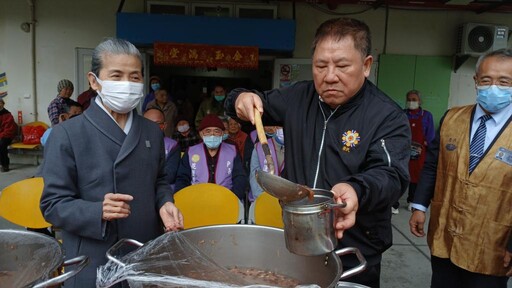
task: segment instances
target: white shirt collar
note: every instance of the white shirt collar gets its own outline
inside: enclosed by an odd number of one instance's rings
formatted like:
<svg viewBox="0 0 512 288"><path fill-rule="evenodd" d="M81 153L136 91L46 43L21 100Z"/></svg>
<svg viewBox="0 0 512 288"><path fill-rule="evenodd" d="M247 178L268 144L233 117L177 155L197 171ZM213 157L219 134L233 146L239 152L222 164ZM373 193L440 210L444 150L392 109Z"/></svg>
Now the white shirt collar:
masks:
<svg viewBox="0 0 512 288"><path fill-rule="evenodd" d="M123 130L123 131L127 136L131 128L133 119L133 110L129 113L128 118L126 124ZM95 101L102 110L119 126L119 125L115 119L113 117L106 109L103 104L100 98L102 97L95 97Z"/></svg>
<svg viewBox="0 0 512 288"><path fill-rule="evenodd" d="M509 104L509 105L498 112L497 113L489 114L493 117L488 121L494 121L496 126L500 126L503 122L508 120L508 119L512 114L512 104ZM477 104L473 120L473 124L479 124L480 122L480 117L486 114L481 107L480 104Z"/></svg>

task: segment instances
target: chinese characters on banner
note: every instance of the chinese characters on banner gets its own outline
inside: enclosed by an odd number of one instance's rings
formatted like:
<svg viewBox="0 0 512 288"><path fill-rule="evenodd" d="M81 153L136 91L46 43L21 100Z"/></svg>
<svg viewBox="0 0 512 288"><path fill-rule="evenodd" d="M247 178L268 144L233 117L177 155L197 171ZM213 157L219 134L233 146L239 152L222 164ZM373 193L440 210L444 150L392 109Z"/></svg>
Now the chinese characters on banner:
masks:
<svg viewBox="0 0 512 288"><path fill-rule="evenodd" d="M224 46L197 44L171 43L154 42L154 65L182 66L195 67L218 68L258 69L259 52L258 47L242 46Z"/></svg>

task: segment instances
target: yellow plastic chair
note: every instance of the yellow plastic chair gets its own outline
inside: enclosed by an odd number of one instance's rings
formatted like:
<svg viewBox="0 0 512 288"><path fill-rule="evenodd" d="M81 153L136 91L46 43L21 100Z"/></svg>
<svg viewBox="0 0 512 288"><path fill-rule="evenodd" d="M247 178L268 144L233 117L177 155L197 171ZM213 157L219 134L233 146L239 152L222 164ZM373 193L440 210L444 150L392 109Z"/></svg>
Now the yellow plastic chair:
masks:
<svg viewBox="0 0 512 288"><path fill-rule="evenodd" d="M235 224L243 220L244 210L243 205L237 196L231 191L223 186L211 183L203 183L186 187L177 192L174 196L175 204L180 210L184 218L184 228L186 229L203 226L223 224Z"/></svg>
<svg viewBox="0 0 512 288"><path fill-rule="evenodd" d="M279 203L278 199L272 196L266 192L264 192L258 196L258 197L251 205L249 209L249 219L251 223L258 225L276 227L282 229L284 226L282 218L282 209Z"/></svg>
<svg viewBox="0 0 512 288"><path fill-rule="evenodd" d="M12 143L10 146L10 148L15 149L34 149L40 146L40 144L24 144L21 142L15 142L17 143ZM42 126L46 131L49 127L49 125L43 122L39 121L33 121L35 122L30 122L23 125L24 126Z"/></svg>
<svg viewBox="0 0 512 288"><path fill-rule="evenodd" d="M13 223L22 226L30 228L46 228L52 225L44 220L39 205L44 186L43 177L36 177L19 181L12 184L2 190L0 196L0 216Z"/></svg>

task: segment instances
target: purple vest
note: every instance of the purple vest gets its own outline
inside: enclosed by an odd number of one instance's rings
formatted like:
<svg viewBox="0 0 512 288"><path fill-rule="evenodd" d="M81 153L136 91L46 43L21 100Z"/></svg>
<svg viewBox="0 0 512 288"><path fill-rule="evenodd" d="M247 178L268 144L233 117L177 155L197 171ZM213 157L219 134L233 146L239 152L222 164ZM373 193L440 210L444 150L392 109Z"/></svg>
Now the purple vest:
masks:
<svg viewBox="0 0 512 288"><path fill-rule="evenodd" d="M164 146L166 159L171 150L175 148L177 144L177 141L168 137L164 137Z"/></svg>
<svg viewBox="0 0 512 288"><path fill-rule="evenodd" d="M218 153L218 156L215 173L215 183L231 190L232 188L232 176L233 163L236 156L236 147L233 145L225 143L221 143ZM203 143L200 143L188 148L189 163L191 168L192 185L202 183L208 183L209 173L206 157L206 149Z"/></svg>
<svg viewBox="0 0 512 288"><path fill-rule="evenodd" d="M254 131L251 131L250 135L249 133L252 142L255 143L256 143L258 139L257 130L252 130Z"/></svg>
<svg viewBox="0 0 512 288"><path fill-rule="evenodd" d="M272 159L274 163L274 175L280 175L284 167L284 164L279 166L278 160L277 157L277 152L275 144L274 146L274 142L271 137L268 141L269 151L270 149ZM255 144L256 153L257 152L260 165L261 169L266 172L269 172L268 169L267 161L265 156L260 141Z"/></svg>

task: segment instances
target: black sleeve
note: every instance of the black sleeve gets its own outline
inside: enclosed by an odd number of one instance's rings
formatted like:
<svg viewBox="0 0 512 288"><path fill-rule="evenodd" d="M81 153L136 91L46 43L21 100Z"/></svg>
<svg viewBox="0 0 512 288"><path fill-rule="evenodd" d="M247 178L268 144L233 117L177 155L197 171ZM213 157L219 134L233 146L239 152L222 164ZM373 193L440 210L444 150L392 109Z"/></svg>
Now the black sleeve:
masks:
<svg viewBox="0 0 512 288"><path fill-rule="evenodd" d="M413 203L421 205L428 208L433 197L435 188L438 162L440 141L440 131L446 112L441 119L439 128L436 132L435 138L430 144L427 149L426 159L418 182L413 201Z"/></svg>
<svg viewBox="0 0 512 288"><path fill-rule="evenodd" d="M186 151L181 159L177 173L176 178L174 193L175 193L180 190L191 185L191 167L190 167L188 154Z"/></svg>
<svg viewBox="0 0 512 288"><path fill-rule="evenodd" d="M176 180L178 170L180 163L180 155L181 153L179 144L178 144L171 150L167 156L165 166L165 170L167 174L169 184L174 184Z"/></svg>
<svg viewBox="0 0 512 288"><path fill-rule="evenodd" d="M233 187L232 191L237 195L239 199L243 201L245 197L245 193L248 185L248 178L243 167L241 159L239 155L237 155L234 160L233 166L232 177Z"/></svg>
<svg viewBox="0 0 512 288"><path fill-rule="evenodd" d="M408 167L410 155L409 151L411 140L411 135L409 123L406 115L401 110L395 110L395 112L390 113L379 126L366 153L366 158L359 171L344 178L342 182L347 182L352 186L358 195L359 205L359 210L367 212L381 210L390 206L400 198L406 190L409 184L409 174Z"/></svg>
<svg viewBox="0 0 512 288"><path fill-rule="evenodd" d="M225 103L225 108L226 114L230 117L240 121L236 114L235 103L238 96L244 92L251 92L256 94L261 98L264 108L264 113L262 116L262 121L264 125L270 125L283 126L290 101L297 101L297 97L301 95L307 95L314 92L314 85L310 84L313 81L301 81L283 88L268 90L263 92L241 88L234 89L229 93Z"/></svg>
<svg viewBox="0 0 512 288"><path fill-rule="evenodd" d="M244 147L244 157L243 162L244 168L246 175L249 175L251 158L252 152L254 148L254 145L249 135L246 139Z"/></svg>

